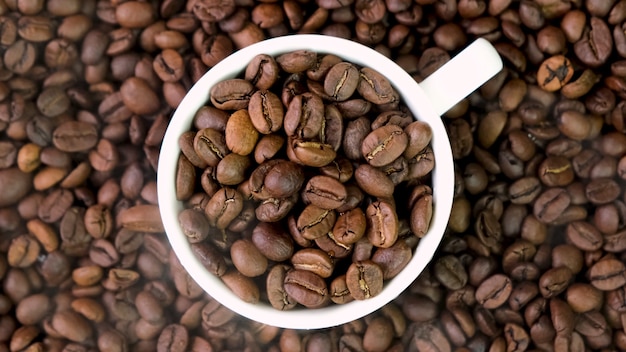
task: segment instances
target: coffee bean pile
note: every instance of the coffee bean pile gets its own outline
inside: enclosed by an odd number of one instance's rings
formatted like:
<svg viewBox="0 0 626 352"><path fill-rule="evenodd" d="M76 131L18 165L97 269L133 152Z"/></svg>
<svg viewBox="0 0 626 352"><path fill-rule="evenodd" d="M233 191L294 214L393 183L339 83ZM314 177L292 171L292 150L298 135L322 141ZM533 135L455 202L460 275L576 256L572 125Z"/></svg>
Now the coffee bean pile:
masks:
<svg viewBox="0 0 626 352"><path fill-rule="evenodd" d="M626 351L626 157L626 0L287 0L278 2L245 0L129 1L117 0L0 0L0 351L565 351ZM156 168L161 141L171 116L189 87L211 67L237 49L270 37L298 33L319 33L357 40L388 56L420 82L478 36L490 40L506 62L503 71L444 115L456 163L456 195L447 233L431 265L402 295L375 313L339 327L315 331L299 331L262 325L237 316L206 295L182 268L164 236L156 199Z"/></svg>
<svg viewBox="0 0 626 352"><path fill-rule="evenodd" d="M358 67L334 55L326 55L307 50L297 50L273 57L265 54L254 56L240 77L217 82L210 90L210 104L200 108L194 117L193 128L179 137L180 154L176 174L177 199L188 203L179 214L179 224L200 262L244 301L257 303L262 299L276 309L289 310L300 304L308 308L316 308L374 297L383 290L383 281L394 277L411 261L413 248L428 230L433 212L432 188L427 184L435 162L431 145L432 131L427 123L415 120L388 79L369 67ZM232 263L235 270L228 271L227 262Z"/></svg>

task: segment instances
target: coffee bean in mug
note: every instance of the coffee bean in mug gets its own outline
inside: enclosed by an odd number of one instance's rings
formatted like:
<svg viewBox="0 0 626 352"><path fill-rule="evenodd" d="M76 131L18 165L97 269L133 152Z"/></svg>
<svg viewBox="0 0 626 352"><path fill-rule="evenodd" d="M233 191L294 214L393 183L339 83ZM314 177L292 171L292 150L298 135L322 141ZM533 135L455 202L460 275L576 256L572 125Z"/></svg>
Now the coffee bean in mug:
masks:
<svg viewBox="0 0 626 352"><path fill-rule="evenodd" d="M256 277L266 278L267 302L276 309L291 309L298 305L311 308L374 297L381 292L385 281L395 277L411 259L414 248L429 229L432 215L432 191L407 198L399 193L414 186L408 182L427 182L434 163L431 147L432 133L427 123L415 121L388 79L372 68L360 67L335 56L300 50L273 57L262 53L251 60L244 74L215 84L210 91L210 102L198 109L194 126L179 138L183 162L178 165L177 189L180 200L192 199L196 191L198 175L207 200L201 209L183 209L178 219L200 263L237 291L236 296L247 297L240 288L255 284ZM242 233L229 241L217 241L213 238L235 231ZM409 212L397 211L397 207L408 208ZM242 280L249 284L234 285ZM231 254L223 257L221 251Z"/></svg>

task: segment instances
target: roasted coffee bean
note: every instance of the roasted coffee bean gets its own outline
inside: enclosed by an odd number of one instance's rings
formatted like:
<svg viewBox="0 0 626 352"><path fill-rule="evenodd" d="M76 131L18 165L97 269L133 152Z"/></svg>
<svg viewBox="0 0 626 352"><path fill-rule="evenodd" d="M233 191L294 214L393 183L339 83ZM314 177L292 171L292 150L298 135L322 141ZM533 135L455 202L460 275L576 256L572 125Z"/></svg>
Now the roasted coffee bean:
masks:
<svg viewBox="0 0 626 352"><path fill-rule="evenodd" d="M76 152L87 151L96 145L98 141L98 135L96 126L88 123L77 121L67 121L56 128L53 133L52 140L56 148L62 151L71 152Z"/></svg>
<svg viewBox="0 0 626 352"><path fill-rule="evenodd" d="M298 50L296 51L280 55L276 58L276 62L280 68L289 73L296 73L305 71L313 67L317 60L317 53L311 51L305 50Z"/></svg>
<svg viewBox="0 0 626 352"><path fill-rule="evenodd" d="M546 190L535 200L533 209L534 211L534 215L542 222L548 223L557 219L570 204L571 199L568 193L563 188L552 188L547 190Z"/></svg>
<svg viewBox="0 0 626 352"><path fill-rule="evenodd" d="M342 213L338 216L332 231L334 239L341 244L348 245L355 243L362 238L366 230L366 220L364 212L359 208L355 208Z"/></svg>
<svg viewBox="0 0 626 352"><path fill-rule="evenodd" d="M184 326L176 324L172 324L165 327L162 331L158 336L157 351L161 352L178 351L185 351L189 343L189 336L188 332Z"/></svg>
<svg viewBox="0 0 626 352"><path fill-rule="evenodd" d="M288 232L287 232L277 224L271 223L261 222L254 227L251 239L254 244L267 259L278 262L284 261L292 257L294 250L294 244L292 239Z"/></svg>
<svg viewBox="0 0 626 352"><path fill-rule="evenodd" d="M203 243L193 243L191 246L192 251L202 264L209 272L217 276L221 276L225 274L227 268L225 259L214 247L204 241Z"/></svg>
<svg viewBox="0 0 626 352"><path fill-rule="evenodd" d="M435 263L434 270L434 275L443 285L452 290L459 289L467 284L468 276L460 261L457 257L449 255L441 258Z"/></svg>
<svg viewBox="0 0 626 352"><path fill-rule="evenodd" d="M374 104L390 104L397 103L399 99L398 94L387 79L371 68L362 68L360 71L360 76L361 78L357 87L358 92L368 101L372 102Z"/></svg>
<svg viewBox="0 0 626 352"><path fill-rule="evenodd" d="M246 68L245 75L245 79L251 81L257 88L261 90L270 88L278 78L278 66L273 56L262 54L252 59Z"/></svg>
<svg viewBox="0 0 626 352"><path fill-rule="evenodd" d="M560 294L566 289L569 284L572 277L572 271L568 267L563 266L559 267L555 267L547 271L540 277L539 282L539 286L540 292L544 297L549 298L553 297Z"/></svg>
<svg viewBox="0 0 626 352"><path fill-rule="evenodd" d="M426 194L418 199L412 207L409 222L410 220L410 227L413 234L419 238L424 237L429 229L432 218L433 210L433 200L432 195Z"/></svg>
<svg viewBox="0 0 626 352"><path fill-rule="evenodd" d="M358 69L352 64L346 62L342 62L336 64L329 69L324 79L324 90L327 95L338 101L344 101L351 97L356 90L360 78Z"/></svg>
<svg viewBox="0 0 626 352"><path fill-rule="evenodd" d="M287 151L288 157L293 161L311 167L322 167L328 165L335 159L337 154L332 145L325 143L295 139L288 140Z"/></svg>
<svg viewBox="0 0 626 352"><path fill-rule="evenodd" d="M598 262L589 268L588 276L591 284L595 287L603 291L608 291L616 289L624 285L626 278L624 274L625 269L624 265L621 261L614 259L606 259Z"/></svg>
<svg viewBox="0 0 626 352"><path fill-rule="evenodd" d="M493 309L498 307L505 303L509 297L512 291L512 284L510 279L504 275L500 274L496 274L483 281L476 291L476 299L479 304L488 309Z"/></svg>
<svg viewBox="0 0 626 352"><path fill-rule="evenodd" d="M272 267L268 273L266 281L268 300L273 307L280 310L289 310L296 306L297 302L290 296L287 293L284 286L285 282L285 275L291 268L286 265L279 264Z"/></svg>
<svg viewBox="0 0 626 352"><path fill-rule="evenodd" d="M158 208L157 206L144 204L145 205L137 205L124 210L118 214L118 218L119 224L123 227L130 230L135 231L151 233L156 233L163 232L163 226Z"/></svg>
<svg viewBox="0 0 626 352"><path fill-rule="evenodd" d="M356 300L361 300L373 297L377 295L382 291L383 275L382 269L375 263L371 261L360 261L351 264L346 274L346 283L351 294Z"/></svg>
<svg viewBox="0 0 626 352"><path fill-rule="evenodd" d="M12 240L7 253L7 261L10 266L23 268L31 266L36 260L40 252L40 245L34 238L28 235L21 235Z"/></svg>
<svg viewBox="0 0 626 352"><path fill-rule="evenodd" d="M289 213L295 206L298 198L297 194L293 194L292 196L285 198L275 198L271 197L261 201L261 203L255 210L256 219L263 222L277 222L287 217Z"/></svg>
<svg viewBox="0 0 626 352"><path fill-rule="evenodd" d="M351 295L346 283L346 275L342 275L335 278L330 284L329 289L331 297L331 301L337 304L344 304L352 301L355 299Z"/></svg>
<svg viewBox="0 0 626 352"><path fill-rule="evenodd" d="M294 269L299 270L310 271L323 278L327 278L332 275L334 268L333 259L326 253L320 249L310 248L306 248L295 252L291 258L291 262Z"/></svg>
<svg viewBox="0 0 626 352"><path fill-rule="evenodd" d="M392 180L382 171L368 164L360 164L354 172L354 178L360 188L368 194L375 197L387 198L392 197L395 186Z"/></svg>
<svg viewBox="0 0 626 352"><path fill-rule="evenodd" d="M209 220L210 225L218 228L219 229L225 229L229 225L231 221L237 217L243 208L243 199L241 194L237 190L227 187L223 187L211 197L204 210Z"/></svg>
<svg viewBox="0 0 626 352"><path fill-rule="evenodd" d="M367 207L366 216L368 226L366 229L366 236L374 246L384 248L390 247L397 241L399 230L399 224L398 217L393 206L385 201L378 201L372 203Z"/></svg>
<svg viewBox="0 0 626 352"><path fill-rule="evenodd" d="M268 263L266 258L259 250L252 241L242 239L234 242L231 247L230 252L233 263L239 272L248 277L255 277L261 275L266 271Z"/></svg>
<svg viewBox="0 0 626 352"><path fill-rule="evenodd" d="M408 144L408 137L401 128L395 125L387 125L374 130L363 139L361 150L362 154L370 165L378 167L389 164L403 154Z"/></svg>
<svg viewBox="0 0 626 352"><path fill-rule="evenodd" d="M297 302L307 307L313 308L320 307L327 305L330 300L330 298L327 286L323 279L314 273L309 271L299 270L294 269L287 272L284 279L284 286L285 292Z"/></svg>
<svg viewBox="0 0 626 352"><path fill-rule="evenodd" d="M10 71L19 74L24 74L34 66L37 55L34 44L24 40L20 39L10 44L10 45L5 52L3 58L5 67Z"/></svg>
<svg viewBox="0 0 626 352"><path fill-rule="evenodd" d="M124 81L120 88L120 92L122 100L127 108L134 113L139 114L151 114L157 112L160 106L158 97L157 95L147 81L139 77L130 77Z"/></svg>
<svg viewBox="0 0 626 352"><path fill-rule="evenodd" d="M288 136L298 138L304 138L306 139L315 137L320 131L324 117L324 107L321 97L314 93L305 93L300 95L296 95L289 104L284 117L284 129Z"/></svg>
<svg viewBox="0 0 626 352"><path fill-rule="evenodd" d="M253 196L261 200L269 198L283 198L288 197L296 193L302 186L304 182L304 176L303 169L298 165L289 161L278 159L273 159L260 165L254 170L250 176L250 189Z"/></svg>
<svg viewBox="0 0 626 352"><path fill-rule="evenodd" d="M336 212L332 210L323 209L313 205L307 205L299 216L297 222L297 228L304 238L309 240L313 240L327 234L333 227L336 221Z"/></svg>
<svg viewBox="0 0 626 352"><path fill-rule="evenodd" d="M324 209L336 209L340 207L344 204L347 197L347 192L343 184L334 178L327 176L320 176L313 176L306 184L303 191L302 196L309 203Z"/></svg>
<svg viewBox="0 0 626 352"><path fill-rule="evenodd" d="M588 200L595 204L604 204L609 203L613 201L619 197L620 192L619 187L615 180L602 178L593 180L585 187L585 193Z"/></svg>
<svg viewBox="0 0 626 352"><path fill-rule="evenodd" d="M252 123L258 132L266 134L280 130L283 126L284 112L283 106L278 96L270 91L264 90L258 90L251 96L248 109L250 113L250 118Z"/></svg>
<svg viewBox="0 0 626 352"><path fill-rule="evenodd" d="M587 65L592 67L596 67L603 64L606 61L612 50L613 45L609 28L603 20L593 16L590 20L590 28L586 30L587 34L584 33L580 40L575 43L574 50L577 57Z"/></svg>
<svg viewBox="0 0 626 352"><path fill-rule="evenodd" d="M285 144L285 138L279 135L275 134L270 134L264 136L260 138L255 148L254 154L254 158L257 164L261 164L266 161L274 158L277 154L283 147Z"/></svg>
<svg viewBox="0 0 626 352"><path fill-rule="evenodd" d="M372 261L380 266L383 271L383 279L388 280L393 278L401 272L409 262L413 256L411 252L411 247L404 241L397 241L394 245L388 248L377 248L372 257Z"/></svg>
<svg viewBox="0 0 626 352"><path fill-rule="evenodd" d="M231 110L235 110L247 108L249 103L250 97L252 96L254 88L250 82L240 79L232 79L230 80L224 81L216 85L212 88L210 93L211 101L215 106L221 109Z"/></svg>
<svg viewBox="0 0 626 352"><path fill-rule="evenodd" d="M225 285L238 297L245 302L249 303L254 304L258 303L260 299L260 294L258 286L249 278L236 271L232 270L225 273L221 278ZM202 293L200 288L199 294Z"/></svg>
<svg viewBox="0 0 626 352"><path fill-rule="evenodd" d="M61 87L54 86L45 89L41 92L37 99L37 107L41 113L48 117L52 117L60 115L68 110L71 102L69 98L65 92Z"/></svg>
<svg viewBox="0 0 626 352"><path fill-rule="evenodd" d="M210 128L206 128L198 131L194 137L193 146L195 152L204 162L211 166L217 166L220 160L224 158L228 151L225 139L225 136L215 129Z"/></svg>
<svg viewBox="0 0 626 352"><path fill-rule="evenodd" d="M9 206L15 204L28 194L32 188L32 174L23 172L16 168L9 168L0 170L0 180L2 184L11 185L3 192L1 192L0 199L0 206Z"/></svg>
<svg viewBox="0 0 626 352"><path fill-rule="evenodd" d="M512 203L517 204L529 204L540 194L541 190L541 185L539 180L535 177L526 177L517 180L510 185L509 192Z"/></svg>
<svg viewBox="0 0 626 352"><path fill-rule="evenodd" d="M566 233L569 242L570 242L582 250L593 251L601 248L603 244L603 238L601 233L590 223L582 221L578 221L567 224Z"/></svg>
<svg viewBox="0 0 626 352"><path fill-rule="evenodd" d="M54 314L52 318L51 324L54 330L61 336L75 342L83 342L92 336L93 331L90 324L80 315L70 310L65 310Z"/></svg>

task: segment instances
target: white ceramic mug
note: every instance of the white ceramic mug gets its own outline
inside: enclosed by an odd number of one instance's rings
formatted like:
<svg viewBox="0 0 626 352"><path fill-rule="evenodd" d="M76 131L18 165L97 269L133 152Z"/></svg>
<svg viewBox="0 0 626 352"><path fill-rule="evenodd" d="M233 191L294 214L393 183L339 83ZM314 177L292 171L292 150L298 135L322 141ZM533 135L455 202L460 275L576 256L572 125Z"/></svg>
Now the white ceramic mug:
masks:
<svg viewBox="0 0 626 352"><path fill-rule="evenodd" d="M170 243L181 263L195 281L210 295L226 307L247 318L278 327L298 329L314 329L335 326L358 319L380 308L394 299L410 285L429 263L442 239L450 214L454 190L454 165L448 136L440 116L502 69L502 61L492 45L484 39L478 39L418 85L410 75L388 58L368 47L352 41L324 35L292 35L265 40L237 51L208 71L189 91L173 115L162 144L157 173L159 207L163 223ZM428 233L420 241L409 264L394 278L385 282L383 292L369 299L340 305L333 304L319 309L308 309L300 307L287 311L276 310L266 303L252 304L242 301L225 286L220 279L209 273L194 256L177 220L177 216L183 206L176 198L174 190L177 164L180 151L178 144L179 136L190 129L195 112L209 100L208 92L215 83L241 74L251 59L258 54L276 55L300 49L305 49L321 53L331 53L357 65L371 67L389 79L415 117L428 123L433 131L432 147L435 158L435 168L432 175L433 201L433 216Z"/></svg>

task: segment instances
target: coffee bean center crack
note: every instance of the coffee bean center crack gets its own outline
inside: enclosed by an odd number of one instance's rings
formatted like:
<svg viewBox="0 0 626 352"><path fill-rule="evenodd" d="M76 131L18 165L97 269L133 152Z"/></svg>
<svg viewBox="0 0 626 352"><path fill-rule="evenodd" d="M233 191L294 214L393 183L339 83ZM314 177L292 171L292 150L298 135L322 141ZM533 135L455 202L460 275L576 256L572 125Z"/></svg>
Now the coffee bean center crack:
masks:
<svg viewBox="0 0 626 352"><path fill-rule="evenodd" d="M394 131L376 146L373 150L366 155L366 160L371 160L375 158L377 154L383 151L388 148L389 143L398 135L400 135L404 132L400 131Z"/></svg>

